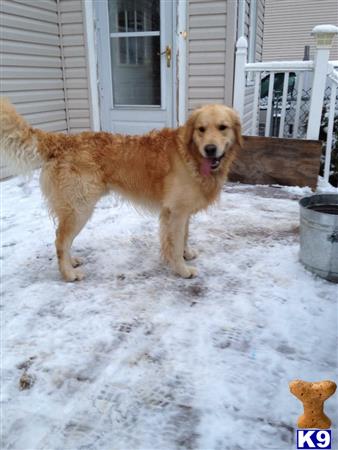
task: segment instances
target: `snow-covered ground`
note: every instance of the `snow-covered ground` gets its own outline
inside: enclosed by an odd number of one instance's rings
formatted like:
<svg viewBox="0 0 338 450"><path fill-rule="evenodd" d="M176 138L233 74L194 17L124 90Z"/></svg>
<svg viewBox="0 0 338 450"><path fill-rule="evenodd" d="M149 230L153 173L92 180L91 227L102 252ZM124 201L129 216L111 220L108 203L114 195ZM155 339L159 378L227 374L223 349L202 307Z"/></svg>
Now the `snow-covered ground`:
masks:
<svg viewBox="0 0 338 450"><path fill-rule="evenodd" d="M307 380L337 379L337 286L308 273L298 261L298 200L297 194L276 188L229 185L224 190L219 205L195 217L191 227L191 244L201 252L196 264L199 271L198 279L186 280L178 278L160 262L157 218L139 213L109 196L100 202L92 219L75 242L74 253L85 259L86 280L73 284L61 282L54 251L54 226L45 208L35 177L28 185L16 178L2 184L2 232L3 285L2 333L3 419L4 449L43 450L69 449L112 450L228 450L295 449L294 426L302 408L298 400L289 393L288 382L296 378ZM327 413L337 423L337 394L326 402Z"/></svg>

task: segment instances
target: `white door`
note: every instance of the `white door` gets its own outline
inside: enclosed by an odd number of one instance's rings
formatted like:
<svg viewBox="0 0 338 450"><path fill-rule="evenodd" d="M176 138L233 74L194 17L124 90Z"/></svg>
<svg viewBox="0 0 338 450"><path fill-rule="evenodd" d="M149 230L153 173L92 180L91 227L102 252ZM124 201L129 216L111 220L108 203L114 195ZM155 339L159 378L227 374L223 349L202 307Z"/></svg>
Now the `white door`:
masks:
<svg viewBox="0 0 338 450"><path fill-rule="evenodd" d="M173 32L174 0L101 0L95 2L97 22L98 54L101 119L102 128L107 131L131 134L143 133L152 129L173 126L174 109L173 104L174 99L173 74L174 57L173 50Z"/></svg>

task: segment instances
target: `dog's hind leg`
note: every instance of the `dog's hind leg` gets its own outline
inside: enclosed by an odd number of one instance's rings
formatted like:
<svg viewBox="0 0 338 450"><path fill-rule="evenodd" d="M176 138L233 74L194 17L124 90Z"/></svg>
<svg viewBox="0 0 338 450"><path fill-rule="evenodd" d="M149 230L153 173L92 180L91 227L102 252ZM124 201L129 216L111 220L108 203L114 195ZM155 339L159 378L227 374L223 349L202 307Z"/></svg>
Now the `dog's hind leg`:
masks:
<svg viewBox="0 0 338 450"><path fill-rule="evenodd" d="M196 258L198 255L198 251L193 249L192 248L188 246L189 226L190 217L188 217L188 218L185 225L184 246L184 251L183 255L185 260L188 261L189 261Z"/></svg>
<svg viewBox="0 0 338 450"><path fill-rule="evenodd" d="M167 260L176 273L185 278L191 278L196 276L197 272L195 268L187 265L186 264L183 257L184 250L185 236L186 222L188 218L187 215L178 210L172 210L168 208L164 208L161 212L160 219L161 245L162 256Z"/></svg>
<svg viewBox="0 0 338 450"><path fill-rule="evenodd" d="M71 245L76 237L89 219L94 209L94 204L86 206L86 209L82 208L78 211L74 209L67 209L58 215L59 223L56 233L56 240L55 242L58 261L60 271L63 277L67 281L74 281L83 279L84 275L79 269L74 268L79 262L76 258L72 258L70 254Z"/></svg>

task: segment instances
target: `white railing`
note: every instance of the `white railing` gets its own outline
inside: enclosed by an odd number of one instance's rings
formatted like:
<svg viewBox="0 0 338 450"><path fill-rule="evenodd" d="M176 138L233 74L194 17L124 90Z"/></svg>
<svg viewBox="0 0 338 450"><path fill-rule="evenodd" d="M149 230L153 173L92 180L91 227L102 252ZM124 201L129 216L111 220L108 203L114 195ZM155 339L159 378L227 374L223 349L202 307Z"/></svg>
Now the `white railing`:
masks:
<svg viewBox="0 0 338 450"><path fill-rule="evenodd" d="M333 38L338 32L338 27L330 25L322 25L314 28L312 32L316 39L316 55L314 61L284 61L251 63L247 63L247 41L243 36L237 41L235 75L234 98L234 107L239 113L244 124L244 132L253 135L257 135L260 108L259 103L262 74L269 75L269 80L264 135L268 137L271 133L272 110L275 105L274 96L275 74L283 73L283 87L281 93L281 99L277 100L277 105L279 122L278 137L284 137L285 118L287 110L289 77L291 72L296 73L297 87L297 93L292 133L292 138L297 138L300 124L300 113L304 83L312 79L310 106L307 121L306 139L318 139L320 130L325 90L329 82L331 90L326 148L326 156L324 170L324 179L329 180L331 153L334 140L333 134L336 99L338 80L338 73L335 69L337 61L328 61ZM250 89L251 95L250 105L247 104L246 94ZM245 106L249 106L250 113L245 112Z"/></svg>
<svg viewBox="0 0 338 450"><path fill-rule="evenodd" d="M338 71L334 69L336 64L329 64L329 70L328 77L330 81L331 88L329 112L328 116L327 135L326 148L324 170L324 181L329 182L331 157L334 140L333 134L334 130L334 122L336 110L336 102L338 82Z"/></svg>

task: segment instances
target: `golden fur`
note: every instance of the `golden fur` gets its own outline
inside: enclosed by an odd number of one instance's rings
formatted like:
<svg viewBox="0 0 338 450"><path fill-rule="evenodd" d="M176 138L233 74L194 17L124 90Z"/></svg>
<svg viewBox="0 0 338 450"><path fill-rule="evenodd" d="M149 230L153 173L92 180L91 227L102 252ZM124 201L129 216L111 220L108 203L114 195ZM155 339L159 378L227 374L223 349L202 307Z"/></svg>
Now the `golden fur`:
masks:
<svg viewBox="0 0 338 450"><path fill-rule="evenodd" d="M0 100L1 154L19 172L25 172L42 165L41 188L58 223L56 234L56 248L60 270L65 280L70 281L83 279L83 273L77 268L79 261L71 257L70 250L73 241L89 219L98 200L110 191L115 191L132 201L160 212L161 249L163 256L177 274L187 278L196 276L196 269L186 264L185 260L193 259L197 254L187 247L189 216L206 208L218 198L231 164L241 143L240 121L236 113L230 108L220 105L208 105L193 112L185 125L176 129L164 129L139 136L127 136L102 132L85 132L74 135L46 132L30 127L7 100ZM215 152L213 159L207 158L206 147L212 145Z"/></svg>

